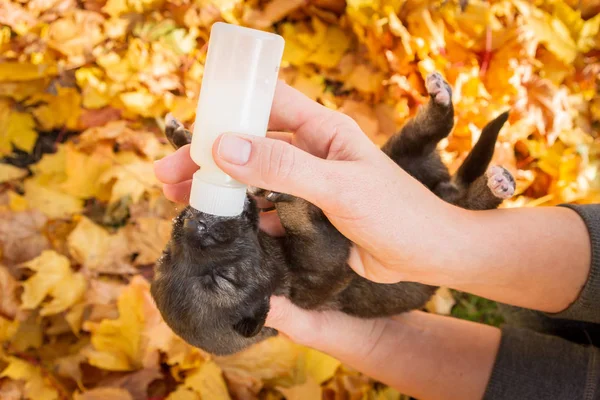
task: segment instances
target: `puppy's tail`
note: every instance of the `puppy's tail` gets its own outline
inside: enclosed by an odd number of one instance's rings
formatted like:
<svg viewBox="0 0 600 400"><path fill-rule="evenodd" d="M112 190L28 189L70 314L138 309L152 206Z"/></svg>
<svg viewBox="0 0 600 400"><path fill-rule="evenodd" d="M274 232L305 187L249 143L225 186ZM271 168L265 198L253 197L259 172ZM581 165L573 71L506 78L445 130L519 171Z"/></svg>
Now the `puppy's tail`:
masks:
<svg viewBox="0 0 600 400"><path fill-rule="evenodd" d="M483 129L478 140L455 174L455 180L458 184L469 185L485 173L493 156L494 151L499 132L507 120L509 115L509 111L506 111L487 124Z"/></svg>

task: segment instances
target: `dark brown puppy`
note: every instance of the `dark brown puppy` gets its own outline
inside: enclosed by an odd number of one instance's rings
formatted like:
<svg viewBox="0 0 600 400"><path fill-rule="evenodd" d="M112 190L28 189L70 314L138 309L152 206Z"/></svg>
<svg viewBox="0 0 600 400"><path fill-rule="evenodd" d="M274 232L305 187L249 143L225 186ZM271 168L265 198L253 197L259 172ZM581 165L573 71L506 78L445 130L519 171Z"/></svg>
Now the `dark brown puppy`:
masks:
<svg viewBox="0 0 600 400"><path fill-rule="evenodd" d="M257 229L258 210L250 197L241 217L225 218L204 214L187 207L175 221L172 239L157 266L152 293L164 318L174 331L191 344L215 354L231 354L276 333L273 329L262 327L269 308L268 298L273 294L285 295L298 306L308 309L331 309L366 318L388 316L423 307L437 288L416 283L377 284L358 276L347 264L351 243L333 227L321 210L304 200L284 194L254 189L253 194L266 197L274 202L286 232L284 238L272 238ZM454 118L450 87L437 73L427 77L427 88L432 100L381 149L400 166L444 200L465 208L476 209L493 209L514 192L514 181L508 172L499 166L488 169L498 134L508 115L504 113L485 127L479 140L455 176L451 178L436 149L437 143L451 132ZM190 142L191 134L176 120L168 117L166 135L176 149Z"/></svg>
<svg viewBox="0 0 600 400"><path fill-rule="evenodd" d="M351 244L327 219L321 210L304 200L283 194L253 188L253 194L264 196L275 204L286 233L284 250L289 268L289 298L294 304L307 309L327 309L340 310L351 315L365 318L388 316L423 307L437 288L416 283L378 284L360 277L346 264ZM503 200L514 194L515 182L510 173L502 167L493 167L488 170L499 131L508 118L508 113L503 113L484 128L478 141L453 177L441 160L436 148L439 142L451 132L454 122L454 114L450 87L437 72L427 76L426 85L431 100L399 132L388 140L381 149L401 167L442 199L463 208L480 210L497 208Z"/></svg>

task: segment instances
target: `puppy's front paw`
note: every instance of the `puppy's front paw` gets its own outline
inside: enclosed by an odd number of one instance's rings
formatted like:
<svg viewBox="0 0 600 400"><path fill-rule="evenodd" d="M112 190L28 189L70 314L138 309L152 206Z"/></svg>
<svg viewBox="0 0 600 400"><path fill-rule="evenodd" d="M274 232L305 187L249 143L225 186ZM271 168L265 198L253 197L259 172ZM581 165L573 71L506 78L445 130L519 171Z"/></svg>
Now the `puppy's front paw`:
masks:
<svg viewBox="0 0 600 400"><path fill-rule="evenodd" d="M444 80L441 74L437 72L433 72L427 76L426 81L426 88L428 92L431 97L436 103L441 105L446 106L450 105L452 94L451 88L449 84Z"/></svg>
<svg viewBox="0 0 600 400"><path fill-rule="evenodd" d="M168 113L165 118L165 135L173 147L177 149L187 144L191 143L191 133L185 129L182 123L178 120L170 113Z"/></svg>
<svg viewBox="0 0 600 400"><path fill-rule="evenodd" d="M493 166L486 171L487 185L495 196L501 199L507 199L513 196L516 187L516 183L513 177L508 170L500 166Z"/></svg>
<svg viewBox="0 0 600 400"><path fill-rule="evenodd" d="M290 200L291 196L289 195L256 187L252 186L249 186L247 191L250 194L257 197L264 198L268 201L273 203Z"/></svg>

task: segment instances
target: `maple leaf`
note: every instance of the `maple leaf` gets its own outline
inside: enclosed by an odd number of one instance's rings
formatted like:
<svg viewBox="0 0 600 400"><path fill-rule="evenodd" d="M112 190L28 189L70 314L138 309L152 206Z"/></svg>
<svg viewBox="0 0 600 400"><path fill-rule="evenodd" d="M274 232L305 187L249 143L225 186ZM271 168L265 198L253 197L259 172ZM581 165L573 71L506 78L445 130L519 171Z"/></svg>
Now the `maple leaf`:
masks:
<svg viewBox="0 0 600 400"><path fill-rule="evenodd" d="M19 310L19 304L17 296L18 283L5 266L0 265L0 293L2 293L2 298L0 298L0 316L14 318Z"/></svg>
<svg viewBox="0 0 600 400"><path fill-rule="evenodd" d="M22 178L28 174L27 170L15 167L11 165L7 164L0 163L0 183L6 182L8 181Z"/></svg>
<svg viewBox="0 0 600 400"><path fill-rule="evenodd" d="M22 380L26 382L24 387L27 398L33 400L54 400L59 398L59 393L47 380L42 374L39 368L27 362L15 357L3 357L8 364L8 366L0 373L0 377L7 377L16 380Z"/></svg>
<svg viewBox="0 0 600 400"><path fill-rule="evenodd" d="M156 343L163 343L167 341L160 338L153 337L157 332L153 330L158 328L161 333L170 337L172 332L162 327L164 323L150 295L148 282L140 276L135 276L128 287L124 289L118 300L118 307L119 315L117 319L111 320L106 319L98 323L87 321L83 324L84 329L91 332L91 342L94 348L87 352L89 363L99 368L115 371L128 371L151 366L157 362L158 356Z"/></svg>
<svg viewBox="0 0 600 400"><path fill-rule="evenodd" d="M71 270L70 263L67 257L61 255L51 250L45 250L36 258L24 264L23 266L37 272L33 276L26 280L23 284L24 291L21 299L23 309L32 309L38 307L48 294L52 297L51 301L43 305L40 312L41 315L49 315L58 313L64 311L79 301L83 296L86 286L85 278L79 273L75 273Z"/></svg>
<svg viewBox="0 0 600 400"><path fill-rule="evenodd" d="M41 252L49 247L49 243L46 237L42 233L42 228L46 225L47 219L42 213L36 210L29 210L17 212L0 211L0 247L2 250L2 256L5 262L11 264L18 264L32 259L38 256Z"/></svg>
<svg viewBox="0 0 600 400"><path fill-rule="evenodd" d="M133 400L133 398L127 390L120 388L97 388L80 393L75 393L73 398L76 400L103 400L107 399L116 400Z"/></svg>
<svg viewBox="0 0 600 400"><path fill-rule="evenodd" d="M76 88L65 88L58 86L56 89L56 95L46 94L47 93L36 94L26 101L29 104L35 104L44 103L35 108L33 114L42 130L48 131L55 129L64 127L71 130L76 130L79 125L79 121L81 97Z"/></svg>
<svg viewBox="0 0 600 400"><path fill-rule="evenodd" d="M0 156L11 153L13 146L27 152L31 152L37 139L37 134L35 130L35 122L31 114L14 111L10 103L0 97L0 133ZM0 68L4 64L0 62ZM3 72L0 69L0 74Z"/></svg>
<svg viewBox="0 0 600 400"><path fill-rule="evenodd" d="M115 165L102 174L100 178L100 183L111 185L111 193L110 202L115 202L124 197L130 197L135 204L140 200L143 194L149 191L158 189L158 183L153 171L153 167L151 163L140 158L135 153L129 152L120 152L115 157Z"/></svg>
<svg viewBox="0 0 600 400"><path fill-rule="evenodd" d="M73 214L81 212L83 208L83 201L71 195L42 186L31 179L27 179L24 184L25 190L25 197L30 207L42 211L48 217L54 219L67 218Z"/></svg>
<svg viewBox="0 0 600 400"><path fill-rule="evenodd" d="M135 260L135 265L140 265L153 264L161 255L166 245L170 238L172 226L171 222L163 219L155 218L142 218L137 219L126 227L125 230L128 241L128 246L131 252L139 254Z"/></svg>
<svg viewBox="0 0 600 400"><path fill-rule="evenodd" d="M200 400L200 398L198 394L190 389L187 388L182 385L172 392L167 396L166 400Z"/></svg>
<svg viewBox="0 0 600 400"><path fill-rule="evenodd" d="M125 236L122 231L112 235L103 228L87 218L82 217L75 228L70 234L67 240L69 250L74 259L88 269L99 273L122 274L129 274L137 272L125 259L134 252L129 247Z"/></svg>
<svg viewBox="0 0 600 400"><path fill-rule="evenodd" d="M224 380L222 376L222 372L218 365L211 361L206 361L196 370L191 372L186 378L183 385L199 394L201 399L208 398L219 400L231 400Z"/></svg>

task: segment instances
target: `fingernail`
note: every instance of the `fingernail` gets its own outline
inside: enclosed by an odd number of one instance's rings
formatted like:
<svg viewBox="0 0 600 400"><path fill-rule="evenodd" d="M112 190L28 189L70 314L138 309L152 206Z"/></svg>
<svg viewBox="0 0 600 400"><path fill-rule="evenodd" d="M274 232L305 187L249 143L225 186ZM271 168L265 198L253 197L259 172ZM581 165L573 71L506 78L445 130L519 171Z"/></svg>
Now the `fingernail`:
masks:
<svg viewBox="0 0 600 400"><path fill-rule="evenodd" d="M231 134L227 134L222 137L217 152L218 156L230 163L238 165L245 165L249 160L251 152L251 142L235 135Z"/></svg>

